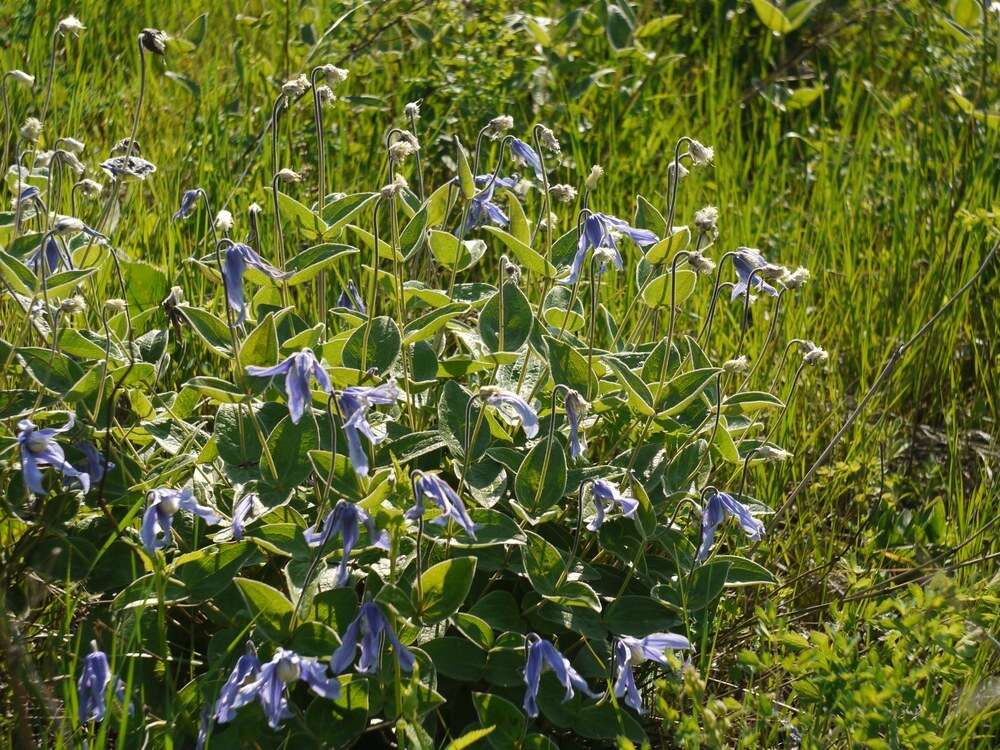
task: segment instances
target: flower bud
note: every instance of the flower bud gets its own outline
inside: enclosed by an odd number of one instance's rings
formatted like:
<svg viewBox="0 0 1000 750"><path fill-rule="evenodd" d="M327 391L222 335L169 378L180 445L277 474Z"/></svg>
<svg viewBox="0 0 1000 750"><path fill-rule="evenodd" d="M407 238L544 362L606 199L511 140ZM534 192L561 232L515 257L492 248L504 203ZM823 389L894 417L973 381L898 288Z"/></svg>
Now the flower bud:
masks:
<svg viewBox="0 0 1000 750"><path fill-rule="evenodd" d="M151 53L163 56L166 49L166 44L169 38L167 34L161 30L150 28L146 28L141 31L139 35L139 42L142 48Z"/></svg>
<svg viewBox="0 0 1000 750"><path fill-rule="evenodd" d="M32 87L36 79L30 74L18 69L9 70L9 74L16 82Z"/></svg>
<svg viewBox="0 0 1000 750"><path fill-rule="evenodd" d="M598 182L605 172L600 165L593 165L585 183L587 190L592 191L596 188Z"/></svg>
<svg viewBox="0 0 1000 750"><path fill-rule="evenodd" d="M514 124L513 117L506 115L498 115L489 121L485 129L487 136L494 140L513 128Z"/></svg>
<svg viewBox="0 0 1000 750"><path fill-rule="evenodd" d="M549 188L550 195L559 202L564 203L570 203L576 199L577 195L577 191L574 186L567 184L557 184Z"/></svg>
<svg viewBox="0 0 1000 750"><path fill-rule="evenodd" d="M233 228L234 220L231 212L225 209L221 209L217 214L215 220L215 226L216 230L224 233L229 231Z"/></svg>
<svg viewBox="0 0 1000 750"><path fill-rule="evenodd" d="M749 361L746 355L741 355L739 357L725 361L723 365L723 370L729 374L741 374L747 372L749 368Z"/></svg>
<svg viewBox="0 0 1000 750"><path fill-rule="evenodd" d="M698 141L692 139L689 145L689 152L692 162L696 166L703 166L711 163L714 157L714 150L712 147L703 145Z"/></svg>
<svg viewBox="0 0 1000 750"><path fill-rule="evenodd" d="M59 34L78 36L81 31L85 30L86 27L73 15L69 15L61 20L56 27Z"/></svg>

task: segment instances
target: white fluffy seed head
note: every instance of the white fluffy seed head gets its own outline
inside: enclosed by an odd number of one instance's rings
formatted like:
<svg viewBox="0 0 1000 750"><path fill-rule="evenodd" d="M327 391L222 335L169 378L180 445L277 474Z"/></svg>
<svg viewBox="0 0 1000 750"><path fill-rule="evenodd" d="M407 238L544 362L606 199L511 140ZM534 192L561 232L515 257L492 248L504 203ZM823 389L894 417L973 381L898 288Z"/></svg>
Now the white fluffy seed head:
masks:
<svg viewBox="0 0 1000 750"><path fill-rule="evenodd" d="M14 69L9 71L9 75L17 82L30 87L34 85L35 80L34 76L19 69Z"/></svg>
<svg viewBox="0 0 1000 750"><path fill-rule="evenodd" d="M539 126L539 141L544 147L557 154L561 153L561 148L560 144L552 130L544 126Z"/></svg>
<svg viewBox="0 0 1000 750"><path fill-rule="evenodd" d="M76 36L86 28L74 15L69 15L61 20L57 26L57 31L61 34L65 35L68 34Z"/></svg>
<svg viewBox="0 0 1000 750"><path fill-rule="evenodd" d="M810 279L810 273L807 268L800 266L793 271L787 273L779 280L786 288L794 290L800 289Z"/></svg>
<svg viewBox="0 0 1000 750"><path fill-rule="evenodd" d="M764 444L756 448L755 453L755 457L759 458L767 462L782 462L790 458L792 454L785 450L769 444Z"/></svg>
<svg viewBox="0 0 1000 750"><path fill-rule="evenodd" d="M56 221L53 228L54 233L58 235L63 235L81 232L85 227L84 222L77 218L68 216L63 216Z"/></svg>
<svg viewBox="0 0 1000 750"><path fill-rule="evenodd" d="M22 138L33 143L37 141L41 134L43 127L41 121L34 117L28 117L22 125L19 132Z"/></svg>
<svg viewBox="0 0 1000 750"><path fill-rule="evenodd" d="M501 136L505 133L513 128L514 124L513 118L508 115L499 115L490 120L486 128L486 133L490 138L495 139Z"/></svg>
<svg viewBox="0 0 1000 750"><path fill-rule="evenodd" d="M64 314L70 315L83 313L86 309L86 302L82 296L78 295L75 295L64 300L60 304L60 311Z"/></svg>
<svg viewBox="0 0 1000 750"><path fill-rule="evenodd" d="M408 187L408 184L404 177L400 174L396 174L393 182L388 184L381 189L380 194L383 199L389 199L398 196L404 189Z"/></svg>
<svg viewBox="0 0 1000 750"><path fill-rule="evenodd" d="M714 149L701 143L696 140L692 140L689 145L689 152L692 162L696 166L703 166L712 163L714 156Z"/></svg>
<svg viewBox="0 0 1000 750"><path fill-rule="evenodd" d="M567 184L559 184L549 187L550 196L561 203L570 203L576 199L577 195L577 191L574 186Z"/></svg>
<svg viewBox="0 0 1000 750"><path fill-rule="evenodd" d="M76 186L79 187L81 194L86 198L91 199L99 197L102 191L102 185L94 180L87 178L76 183Z"/></svg>
<svg viewBox="0 0 1000 750"><path fill-rule="evenodd" d="M598 164L593 165L589 174L585 182L585 186L589 191L593 191L596 187L599 181L604 174L604 169Z"/></svg>
<svg viewBox="0 0 1000 750"><path fill-rule="evenodd" d="M234 220L231 212L225 209L221 209L217 214L215 220L215 228L221 232L228 232L234 227Z"/></svg>
<svg viewBox="0 0 1000 750"><path fill-rule="evenodd" d="M688 261L692 269L697 273L703 275L711 274L715 269L716 265L712 260L699 251L691 253L688 257Z"/></svg>
<svg viewBox="0 0 1000 750"><path fill-rule="evenodd" d="M153 28L146 28L141 31L139 35L139 42L143 49L151 53L159 55L164 55L166 51L166 47L169 37L164 31Z"/></svg>
<svg viewBox="0 0 1000 750"><path fill-rule="evenodd" d="M346 81L348 74L347 70L331 64L325 64L321 69L325 79L331 85L337 85Z"/></svg>
<svg viewBox="0 0 1000 750"><path fill-rule="evenodd" d="M821 366L826 364L829 359L829 355L826 350L811 343L811 348L803 355L803 361L807 364L813 366Z"/></svg>
<svg viewBox="0 0 1000 750"><path fill-rule="evenodd" d="M749 368L749 361L746 355L741 355L739 357L725 361L723 365L723 370L729 374L741 374L746 372Z"/></svg>
<svg viewBox="0 0 1000 750"><path fill-rule="evenodd" d="M711 233L716 229L719 215L718 209L713 206L706 206L695 212L693 222L698 229L704 233Z"/></svg>
<svg viewBox="0 0 1000 750"><path fill-rule="evenodd" d="M417 101L406 103L404 109L404 113L407 118L414 121L419 120L420 116L420 103Z"/></svg>
<svg viewBox="0 0 1000 750"><path fill-rule="evenodd" d="M284 182L296 183L301 181L302 179L301 175L293 170L288 168L282 168L276 175L279 181Z"/></svg>
<svg viewBox="0 0 1000 750"><path fill-rule="evenodd" d="M296 77L289 79L282 84L281 90L283 95L289 100L298 98L305 94L311 87L309 80L305 75L299 74Z"/></svg>
<svg viewBox="0 0 1000 750"><path fill-rule="evenodd" d="M335 99L332 89L327 85L321 85L314 89L318 100L321 105L330 105Z"/></svg>

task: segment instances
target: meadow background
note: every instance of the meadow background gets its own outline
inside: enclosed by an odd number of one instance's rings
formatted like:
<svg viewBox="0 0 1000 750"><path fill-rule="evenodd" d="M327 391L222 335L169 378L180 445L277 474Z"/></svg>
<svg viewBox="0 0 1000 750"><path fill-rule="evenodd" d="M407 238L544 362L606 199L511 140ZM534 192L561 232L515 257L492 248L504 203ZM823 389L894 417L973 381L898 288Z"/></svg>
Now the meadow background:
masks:
<svg viewBox="0 0 1000 750"><path fill-rule="evenodd" d="M240 218L253 200L264 205L270 176L265 128L280 82L325 61L350 69L338 105L326 112L329 180L333 191L377 190L387 180L377 146L388 126L404 126L403 105L421 100L421 154L428 185L452 178L455 132L468 144L480 126L501 112L524 127L539 121L555 129L564 149L551 180L580 185L594 163L603 164L602 209L630 217L636 193L662 206L673 143L684 134L715 147L714 167L684 185L677 209L684 222L705 203L720 208L718 249L750 244L784 264L808 266L813 277L785 313L784 332L812 339L831 352L827 368L804 379L775 440L795 453L788 462L754 478L757 498L777 508L873 382L893 347L911 335L976 269L1000 234L999 12L974 2L819 2L799 28L780 34L767 28L751 2L637 2L625 14L613 3L370 1L326 33L350 5L330 2L48 2L28 0L0 7L0 64L44 76L52 27L71 11L88 27L61 52L51 100L59 130L102 152L129 132L137 88L135 34L149 25L198 42L172 51L149 78L138 142L160 171L133 193L116 241L131 257L145 260L190 290L207 290L209 281L186 261L208 227L203 213L183 232L169 218L182 191L197 184ZM725 600L711 663L700 663L702 684L667 688L657 716L662 747L996 747L1000 733L1000 601L997 464L1000 286L996 263L903 360L825 464L754 553L782 584ZM41 680L58 694L73 676L76 623L90 605L75 601L72 584L31 593L0 570L8 602L0 676L0 734L15 745L19 723L14 683ZM308 105L283 118L281 163L303 173L303 196L313 188L314 127ZM219 365L193 348L172 363L172 382L216 373ZM739 325L718 325L714 341L735 343ZM38 106L14 95L15 123ZM759 348L767 329L761 322L749 331L751 352ZM733 322L739 313L725 305L720 315ZM684 314L703 314L705 298Z"/></svg>

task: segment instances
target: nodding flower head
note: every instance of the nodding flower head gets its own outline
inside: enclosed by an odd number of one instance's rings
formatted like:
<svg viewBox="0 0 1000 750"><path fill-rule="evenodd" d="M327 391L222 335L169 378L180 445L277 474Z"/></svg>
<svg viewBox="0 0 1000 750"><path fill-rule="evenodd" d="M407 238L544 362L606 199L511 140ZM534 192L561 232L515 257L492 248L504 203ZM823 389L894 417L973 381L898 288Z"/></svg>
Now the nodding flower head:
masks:
<svg viewBox="0 0 1000 750"><path fill-rule="evenodd" d="M17 442L20 447L23 480L26 488L35 495L42 496L47 495L43 482L42 467L50 467L67 479L77 479L86 495L90 488L90 477L88 473L79 471L67 462L63 449L55 440L56 436L67 432L74 427L75 419L71 413L65 425L58 428L38 428L28 419L22 419L18 424Z"/></svg>
<svg viewBox="0 0 1000 750"><path fill-rule="evenodd" d="M511 407L517 414L521 422L526 437L530 439L536 436L539 428L537 415L530 405L521 397L515 393L493 386L480 388L479 395L484 402L499 409L503 404Z"/></svg>
<svg viewBox="0 0 1000 750"><path fill-rule="evenodd" d="M234 540L239 541L242 539L246 524L250 519L254 509L255 502L258 498L257 493L248 493L236 503L233 509L233 514L231 528L232 536Z"/></svg>
<svg viewBox="0 0 1000 750"><path fill-rule="evenodd" d="M373 444L377 444L385 438L385 433L375 432L367 418L369 409L375 405L387 405L395 403L399 396L399 390L393 378L383 384L373 387L351 386L342 391L337 400L344 420L343 428L348 444L348 452L349 458L357 474L367 475L369 467L368 458L360 439L362 434Z"/></svg>
<svg viewBox="0 0 1000 750"><path fill-rule="evenodd" d="M368 531L370 545L389 551L389 537L385 531L378 533L370 515L358 506L346 500L340 500L322 522L323 530L319 530L319 522L304 531L303 535L309 547L322 547L337 534L341 536L342 554L336 579L336 586L345 586L350 579L348 565L351 553L359 538L360 527L364 525Z"/></svg>
<svg viewBox="0 0 1000 750"><path fill-rule="evenodd" d="M749 361L747 355L740 355L739 357L725 361L723 364L723 370L728 374L741 374L747 372L749 368Z"/></svg>
<svg viewBox="0 0 1000 750"><path fill-rule="evenodd" d="M348 626L341 639L341 644L332 655L330 667L333 674L342 674L354 661L356 651L360 646L360 656L357 663L357 671L363 674L374 674L379 667L383 637L392 645L395 657L400 669L408 673L412 672L415 660L413 654L402 645L388 620L378 605L370 601L362 604L354 621Z"/></svg>
<svg viewBox="0 0 1000 750"><path fill-rule="evenodd" d="M590 172L585 181L585 187L590 191L594 190L604 173L604 169L600 165L596 164L592 166L592 167Z"/></svg>
<svg viewBox="0 0 1000 750"><path fill-rule="evenodd" d="M92 651L83 659L83 667L77 685L80 722L84 724L92 721L101 722L106 714L106 693L112 678L107 655L97 647L96 641L91 642ZM115 694L119 701L124 703L124 684L120 678L115 678Z"/></svg>
<svg viewBox="0 0 1000 750"><path fill-rule="evenodd" d="M769 463L783 462L792 456L790 452L765 442L754 450L754 457Z"/></svg>
<svg viewBox="0 0 1000 750"><path fill-rule="evenodd" d="M558 184L550 187L549 192L552 197L559 202L564 203L571 203L577 198L577 191L574 186L567 184Z"/></svg>
<svg viewBox="0 0 1000 750"><path fill-rule="evenodd" d="M191 489L187 488L179 490L167 488L159 488L151 491L148 496L148 505L144 514L140 533L140 537L144 547L148 553L152 554L158 549L164 548L170 544L173 518L180 509L200 517L207 523L212 525L219 524L222 519L214 510L197 502Z"/></svg>
<svg viewBox="0 0 1000 750"><path fill-rule="evenodd" d="M303 181L301 175L295 171L289 168L282 168L275 175L279 182L296 183Z"/></svg>
<svg viewBox="0 0 1000 750"><path fill-rule="evenodd" d="M569 276L560 282L566 284L574 284L582 270L587 251L592 248L596 251L603 248L609 251L605 259L611 261L620 271L624 266L617 246L616 235L624 235L643 248L658 241L657 235L653 231L633 227L623 220L608 214L594 212L587 216L577 242L577 251L573 259Z"/></svg>
<svg viewBox="0 0 1000 750"><path fill-rule="evenodd" d="M541 159L539 155L533 148L523 141L517 138L510 138L510 149L512 157L517 164L530 166L538 180L543 180L545 176L542 167Z"/></svg>
<svg viewBox="0 0 1000 750"><path fill-rule="evenodd" d="M607 512L617 503L621 508L623 517L633 518L640 503L634 498L625 495L612 483L602 479L595 479L592 484L592 491L596 512L595 518L587 524L588 530L597 532L602 526Z"/></svg>
<svg viewBox="0 0 1000 750"><path fill-rule="evenodd" d="M824 349L816 345L812 342L807 342L808 348L803 356L803 360L807 365L816 366L822 366L827 364L829 357L828 352Z"/></svg>
<svg viewBox="0 0 1000 750"><path fill-rule="evenodd" d="M730 494L716 491L711 494L702 515L702 528L701 541L696 558L699 562L704 561L708 556L713 544L716 530L728 516L736 518L741 528L750 540L755 542L760 540L764 533L764 524L753 516L749 508Z"/></svg>
<svg viewBox="0 0 1000 750"><path fill-rule="evenodd" d="M158 55L164 55L166 51L166 45L169 38L167 34L161 30L152 28L144 28L139 35L139 42L143 49L151 53Z"/></svg>
<svg viewBox="0 0 1000 750"><path fill-rule="evenodd" d="M86 178L76 183L75 187L79 188L81 194L88 199L95 199L99 197L103 189L102 185L94 180Z"/></svg>
<svg viewBox="0 0 1000 750"><path fill-rule="evenodd" d="M404 113L407 118L413 121L416 121L420 119L420 101L414 101L406 104L404 108Z"/></svg>
<svg viewBox="0 0 1000 750"><path fill-rule="evenodd" d="M333 103L335 99L335 96L330 86L324 84L316 87L315 91L317 98L321 105L328 105Z"/></svg>
<svg viewBox="0 0 1000 750"><path fill-rule="evenodd" d="M351 310L362 314L366 314L367 310L364 302L353 280L349 278L347 288L342 291L337 301L337 306Z"/></svg>
<svg viewBox="0 0 1000 750"><path fill-rule="evenodd" d="M380 191L380 195L382 199L387 200L397 197L409 186L403 175L397 173L392 182L382 187Z"/></svg>
<svg viewBox="0 0 1000 750"><path fill-rule="evenodd" d="M85 231L87 228L84 222L77 218L69 216L60 216L54 224L52 231L59 236L63 236L77 233Z"/></svg>
<svg viewBox="0 0 1000 750"><path fill-rule="evenodd" d="M793 290L797 290L804 286L810 277L810 273L807 268L800 266L793 271L786 270L785 274L779 279L780 283L788 289Z"/></svg>
<svg viewBox="0 0 1000 750"><path fill-rule="evenodd" d="M183 193L180 204L179 209L174 213L172 217L175 221L189 216L196 204L201 190L195 189L187 190Z"/></svg>
<svg viewBox="0 0 1000 750"><path fill-rule="evenodd" d="M332 64L324 64L321 68L322 73L327 83L332 86L342 83L347 79L349 74L348 70L336 66Z"/></svg>
<svg viewBox="0 0 1000 750"><path fill-rule="evenodd" d="M156 166L150 162L137 156L117 156L104 161L100 165L103 171L111 177L124 181L144 180L149 175L157 171Z"/></svg>
<svg viewBox="0 0 1000 750"><path fill-rule="evenodd" d="M86 311L87 306L84 298L79 295L75 295L63 300L59 305L59 309L62 314L71 315L81 314Z"/></svg>
<svg viewBox="0 0 1000 750"><path fill-rule="evenodd" d="M244 277L247 267L253 268L274 281L278 281L287 278L289 274L280 270L263 260L259 254L248 245L243 243L230 243L225 252L222 274L229 307L238 313L237 325L243 323L246 317L247 307L245 300L244 285Z"/></svg>
<svg viewBox="0 0 1000 750"><path fill-rule="evenodd" d="M753 278L752 286L754 290L763 291L772 296L777 296L779 292L762 278L762 274L770 268L777 269L778 267L768 263L761 253L757 249L746 247L739 247L733 252L732 261L737 274L738 282L734 285L731 293L733 301L747 292L751 277Z"/></svg>
<svg viewBox="0 0 1000 750"><path fill-rule="evenodd" d="M395 162L401 162L410 156L418 152L420 148L418 140L413 134L406 130L402 130L397 132L393 142L389 145L388 150L390 155Z"/></svg>
<svg viewBox="0 0 1000 750"><path fill-rule="evenodd" d="M719 214L718 209L713 206L706 206L695 212L693 222L697 229L706 234L710 234L716 231Z"/></svg>
<svg viewBox="0 0 1000 750"><path fill-rule="evenodd" d="M30 88L34 85L35 77L19 69L14 69L9 71L9 75L17 82Z"/></svg>
<svg viewBox="0 0 1000 750"><path fill-rule="evenodd" d="M81 154L85 149L85 143L74 138L65 136L58 139L58 143L64 151L77 155Z"/></svg>
<svg viewBox="0 0 1000 750"><path fill-rule="evenodd" d="M490 179L486 183L484 188L474 195L470 202L467 220L466 229L471 229L483 225L488 221L499 226L507 226L509 219L499 205L492 200L496 186L506 187L498 179L494 180Z"/></svg>
<svg viewBox="0 0 1000 750"><path fill-rule="evenodd" d="M641 639L629 636L622 636L614 643L614 668L615 676L614 693L617 698L625 698L625 703L640 713L645 713L634 677L633 668L647 661L653 661L665 667L670 667L664 652L668 650L692 649L692 645L684 636L668 633L654 633Z"/></svg>
<svg viewBox="0 0 1000 750"><path fill-rule="evenodd" d="M672 182L678 182L689 176L689 171L682 163L671 161L667 167L667 172L669 177Z"/></svg>
<svg viewBox="0 0 1000 750"><path fill-rule="evenodd" d="M232 213L225 209L220 209L216 215L214 224L217 231L221 232L224 234L232 230L234 223L234 219Z"/></svg>
<svg viewBox="0 0 1000 750"><path fill-rule="evenodd" d="M305 94L311 87L309 79L304 74L301 74L289 79L282 84L281 89L283 96L289 101L297 99Z"/></svg>
<svg viewBox="0 0 1000 750"><path fill-rule="evenodd" d="M688 148L692 163L696 166L703 166L712 163L714 156L714 149L699 142L699 141L691 139Z"/></svg>
<svg viewBox="0 0 1000 750"><path fill-rule="evenodd" d="M37 141L41 134L43 126L40 120L34 117L28 117L23 123L19 131L21 137L28 141L33 143Z"/></svg>
<svg viewBox="0 0 1000 750"><path fill-rule="evenodd" d="M543 671L546 667L552 671L556 678L565 690L563 703L573 698L575 689L596 700L600 695L590 690L584 678L573 668L568 659L563 656L553 644L541 638L536 633L529 633L527 637L526 659L524 670L525 693L522 705L528 716L533 718L538 716L537 696Z"/></svg>
<svg viewBox="0 0 1000 750"><path fill-rule="evenodd" d="M704 275L711 274L717 265L709 258L699 251L690 253L688 257L688 263L697 274Z"/></svg>
<svg viewBox="0 0 1000 750"><path fill-rule="evenodd" d="M220 723L226 723L235 718L240 689L256 680L260 670L261 664L252 642L248 642L246 652L240 656L226 681L220 691L214 710L214 719ZM246 700L239 705L244 705L250 700Z"/></svg>
<svg viewBox="0 0 1000 750"><path fill-rule="evenodd" d="M272 367L246 366L246 374L256 377L272 377L284 374L289 413L293 423L297 424L311 403L312 398L310 384L314 378L325 393L332 393L332 384L327 374L310 348L304 348Z"/></svg>
<svg viewBox="0 0 1000 750"><path fill-rule="evenodd" d="M57 30L59 34L76 36L87 28L73 14L61 19L57 26Z"/></svg>
<svg viewBox="0 0 1000 750"><path fill-rule="evenodd" d="M504 134L512 129L514 125L513 117L506 115L498 115L490 120L485 129L486 135L492 139L496 140Z"/></svg>
<svg viewBox="0 0 1000 750"><path fill-rule="evenodd" d="M590 404L575 390L569 389L565 397L565 405L570 433L570 452L573 460L577 460L583 456L586 450L586 441L580 430L580 423L587 414Z"/></svg>
<svg viewBox="0 0 1000 750"><path fill-rule="evenodd" d="M476 524L472 521L462 500L452 488L435 473L416 472L414 484L415 504L405 513L405 517L410 520L418 520L424 515L424 499L429 499L440 509L441 514L431 522L440 525L446 525L451 519L473 539L476 538Z"/></svg>
<svg viewBox="0 0 1000 750"><path fill-rule="evenodd" d="M541 124L538 128L539 141L542 146L557 154L561 153L561 148L560 144L552 130L542 125Z"/></svg>

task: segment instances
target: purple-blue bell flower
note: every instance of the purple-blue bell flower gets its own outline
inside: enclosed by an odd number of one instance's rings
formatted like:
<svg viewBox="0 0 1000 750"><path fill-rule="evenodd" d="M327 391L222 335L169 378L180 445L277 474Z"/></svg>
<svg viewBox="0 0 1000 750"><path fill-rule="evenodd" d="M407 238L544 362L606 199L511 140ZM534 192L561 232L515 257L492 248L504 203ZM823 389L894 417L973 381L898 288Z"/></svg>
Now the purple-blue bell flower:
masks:
<svg viewBox="0 0 1000 750"><path fill-rule="evenodd" d="M257 698L271 728L276 730L283 720L292 716L288 704L286 686L299 680L305 681L313 692L324 698L335 699L340 696L340 683L336 677L328 677L327 667L313 657L301 657L292 651L279 648L270 662L261 666L253 681L240 688L228 708L233 712Z"/></svg>
<svg viewBox="0 0 1000 750"><path fill-rule="evenodd" d="M240 541L243 537L246 523L253 510L254 504L258 497L256 493L248 493L234 506L231 529L232 531L232 538L236 541Z"/></svg>
<svg viewBox="0 0 1000 750"><path fill-rule="evenodd" d="M179 209L174 213L172 217L175 221L189 216L195 205L200 193L199 189L195 189L185 191L182 196Z"/></svg>
<svg viewBox="0 0 1000 750"><path fill-rule="evenodd" d="M360 527L363 523L367 529L371 545L387 551L390 547L388 534L384 531L379 534L370 515L353 503L346 500L340 500L324 519L322 532L318 530L318 522L302 533L309 547L322 547L338 533L341 537L343 551L336 579L336 586L344 586L349 580L348 564L351 553L359 538Z"/></svg>
<svg viewBox="0 0 1000 750"><path fill-rule="evenodd" d="M640 503L635 499L623 495L615 485L603 479L595 479L592 484L592 491L596 512L595 518L586 525L589 531L598 531L603 524L606 513L615 502L621 507L623 516L633 518Z"/></svg>
<svg viewBox="0 0 1000 750"><path fill-rule="evenodd" d="M483 387L479 393L485 403L498 408L505 404L513 408L517 413L521 421L526 436L530 439L536 436L539 428L537 414L525 400L515 393L496 387Z"/></svg>
<svg viewBox="0 0 1000 750"><path fill-rule="evenodd" d="M702 516L702 534L701 543L697 553L696 560L700 562L704 561L708 556L713 543L717 527L728 517L736 518L740 526L749 539L755 542L760 541L764 533L764 524L752 515L751 511L743 504L727 493L721 492L716 492L710 496Z"/></svg>
<svg viewBox="0 0 1000 750"><path fill-rule="evenodd" d="M625 697L625 703L641 714L645 712L634 678L633 667L648 661L653 661L665 667L670 666L664 653L667 649L677 650L693 648L688 639L683 636L667 633L654 633L641 639L624 635L615 642L614 651L614 665L617 676L614 686L614 693L617 698Z"/></svg>
<svg viewBox="0 0 1000 750"><path fill-rule="evenodd" d="M367 310L364 302L352 278L348 283L347 289L343 290L337 300L337 306L355 311L361 314L366 314Z"/></svg>
<svg viewBox="0 0 1000 750"><path fill-rule="evenodd" d="M244 282L244 275L248 265L274 280L281 280L287 278L289 274L285 273L263 260L253 248L243 243L233 243L226 247L222 273L226 289L228 303L233 310L238 312L237 324L242 324L246 318L247 306L245 301Z"/></svg>
<svg viewBox="0 0 1000 750"><path fill-rule="evenodd" d="M149 492L149 504L144 514L140 535L144 547L149 554L170 545L173 516L182 509L200 517L208 524L219 524L223 519L210 508L199 504L190 488L179 489L159 488Z"/></svg>
<svg viewBox="0 0 1000 750"><path fill-rule="evenodd" d="M40 275L42 270L41 264L43 257L47 266L47 276L55 273L63 262L63 257L60 251L56 239L50 235L46 238L44 250L40 244L29 257L26 262L33 272Z"/></svg>
<svg viewBox="0 0 1000 750"><path fill-rule="evenodd" d="M486 186L471 199L466 224L466 231L484 225L488 221L499 226L508 226L509 218L499 206L492 200L497 183L495 180L487 182Z"/></svg>
<svg viewBox="0 0 1000 750"><path fill-rule="evenodd" d="M497 176L495 177L491 174L477 175L474 179L474 183L476 187L481 189L486 187L492 179L494 186L513 191L520 182L520 177L516 174L506 177Z"/></svg>
<svg viewBox="0 0 1000 750"><path fill-rule="evenodd" d="M580 423L586 415L590 404L576 391L570 388L565 395L565 405L570 435L570 452L572 460L577 460L583 456L586 450L586 441L580 430Z"/></svg>
<svg viewBox="0 0 1000 750"><path fill-rule="evenodd" d="M30 184L21 191L17 199L19 204L29 202L40 197L40 189Z"/></svg>
<svg viewBox="0 0 1000 750"><path fill-rule="evenodd" d="M109 663L105 653L97 649L96 643L92 643L93 651L84 658L83 669L77 683L78 692L79 718L80 722L102 721L106 712L106 694L107 688L112 679ZM124 704L124 684L119 678L115 678L115 695Z"/></svg>
<svg viewBox="0 0 1000 750"><path fill-rule="evenodd" d="M565 689L564 703L574 697L574 689L579 690L589 697L597 699L601 695L591 691L583 677L573 668L568 660L548 641L541 639L536 633L529 633L527 637L528 643L524 679L526 687L523 703L523 707L528 716L533 718L538 716L537 696L542 673L546 665L551 669L560 683Z"/></svg>
<svg viewBox="0 0 1000 750"><path fill-rule="evenodd" d="M614 235L616 233L625 235L642 248L659 241L657 235L650 230L635 228L623 220L611 215L595 212L588 216L578 239L577 250L572 263L570 275L561 282L567 284L574 284L582 270L587 251L591 249L607 249L611 253L613 264L620 270L624 267Z"/></svg>
<svg viewBox="0 0 1000 750"><path fill-rule="evenodd" d="M533 148L523 141L513 136L510 140L510 148L511 154L515 161L530 166L533 170L538 180L544 180L544 173L542 167L542 163L539 155Z"/></svg>
<svg viewBox="0 0 1000 750"><path fill-rule="evenodd" d="M746 293L750 282L750 278L754 271L761 269L768 269L770 265L757 249L739 246L732 257L733 266L737 274L738 282L733 286L731 299L734 300ZM753 290L762 291L772 296L777 296L778 292L773 286L769 284L758 273L753 276Z"/></svg>
<svg viewBox="0 0 1000 750"><path fill-rule="evenodd" d="M63 449L55 440L56 435L69 431L75 425L75 417L70 413L67 423L63 427L38 429L29 419L21 419L18 424L19 431L17 439L20 449L24 484L31 493L42 496L47 494L43 484L42 466L50 466L65 477L78 480L85 494L90 490L90 478L88 473L79 471L67 462Z"/></svg>
<svg viewBox="0 0 1000 750"><path fill-rule="evenodd" d="M372 405L379 404L386 405L394 403L398 398L399 392L393 378L383 384L373 387L351 386L342 391L337 400L344 420L343 427L348 444L348 452L350 460L357 474L366 476L369 469L368 458L360 439L362 433L374 445L382 441L385 436L374 432L367 418L367 414Z"/></svg>
<svg viewBox="0 0 1000 750"><path fill-rule="evenodd" d="M412 672L414 661L414 655L402 645L392 627L378 605L372 602L365 602L361 606L357 616L348 627L343 635L341 644L332 655L330 667L333 674L342 674L354 660L356 650L360 644L360 657L357 663L357 671L363 674L372 674L378 669L383 635L392 644L395 657L401 669L408 673Z"/></svg>
<svg viewBox="0 0 1000 750"><path fill-rule="evenodd" d="M272 367L246 366L247 374L256 377L273 377L279 375L285 375L285 388L290 416L293 423L298 424L312 398L310 384L313 377L326 393L332 393L332 385L329 377L318 361L311 349L306 347Z"/></svg>
<svg viewBox="0 0 1000 750"><path fill-rule="evenodd" d="M436 474L419 472L414 484L415 494L415 504L403 515L410 520L416 520L422 517L424 513L424 500L429 499L440 508L442 514L431 522L437 525L445 525L449 519L454 520L471 538L476 539L476 524L472 521L462 500L452 488Z"/></svg>
<svg viewBox="0 0 1000 750"><path fill-rule="evenodd" d="M214 719L220 723L226 723L235 718L236 712L235 704L240 690L257 679L261 666L260 662L251 643L247 643L247 652L240 656L235 666L220 691L214 710Z"/></svg>
<svg viewBox="0 0 1000 750"><path fill-rule="evenodd" d="M78 450L84 455L86 472L89 475L91 483L95 483L100 482L104 475L105 471L105 467L109 471L115 468L115 464L110 461L106 462L104 456L100 453L92 442L88 441L79 441L75 445Z"/></svg>

